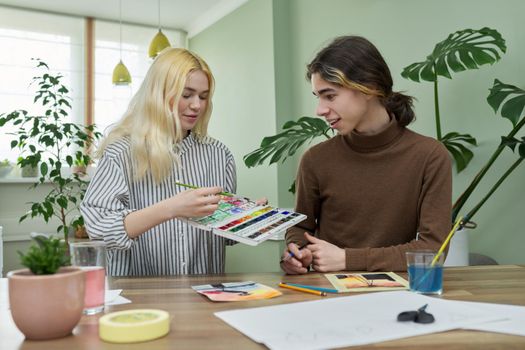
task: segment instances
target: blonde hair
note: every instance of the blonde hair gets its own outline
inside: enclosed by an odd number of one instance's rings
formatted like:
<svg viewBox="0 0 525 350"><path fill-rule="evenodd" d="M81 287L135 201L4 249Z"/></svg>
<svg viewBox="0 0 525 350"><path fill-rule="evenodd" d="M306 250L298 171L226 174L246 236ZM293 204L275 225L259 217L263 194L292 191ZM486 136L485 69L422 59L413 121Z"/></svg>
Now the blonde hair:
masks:
<svg viewBox="0 0 525 350"><path fill-rule="evenodd" d="M368 87L362 84L353 81L347 78L343 72L335 68L327 67L326 70L326 76L328 77L328 81L344 87L354 89L359 91L367 95L371 95L380 97L384 97L384 95L381 91L374 89Z"/></svg>
<svg viewBox="0 0 525 350"><path fill-rule="evenodd" d="M191 132L200 142L206 142L208 125L212 110L211 100L214 88L214 78L206 62L197 55L188 50L180 48L167 48L158 55L149 69L139 89L130 102L127 110L120 121L114 126L98 148L96 156L100 157L108 146L118 140L126 137L130 139L135 181L141 179L150 171L156 183L163 181L171 172L174 166L180 166L180 159L178 146L184 137L181 127L177 107L189 75L196 71L201 71L206 74L209 84L209 94L206 109Z"/></svg>

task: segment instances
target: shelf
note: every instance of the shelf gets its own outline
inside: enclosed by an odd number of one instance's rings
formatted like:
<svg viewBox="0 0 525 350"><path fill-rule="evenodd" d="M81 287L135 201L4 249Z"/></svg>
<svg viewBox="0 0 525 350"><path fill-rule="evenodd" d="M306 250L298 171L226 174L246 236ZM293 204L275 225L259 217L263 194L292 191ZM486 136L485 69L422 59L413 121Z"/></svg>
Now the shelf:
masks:
<svg viewBox="0 0 525 350"><path fill-rule="evenodd" d="M38 177L29 177L25 178L19 177L8 177L4 178L0 178L0 184L4 183L5 184L18 184L16 183L25 184L30 184L39 182Z"/></svg>

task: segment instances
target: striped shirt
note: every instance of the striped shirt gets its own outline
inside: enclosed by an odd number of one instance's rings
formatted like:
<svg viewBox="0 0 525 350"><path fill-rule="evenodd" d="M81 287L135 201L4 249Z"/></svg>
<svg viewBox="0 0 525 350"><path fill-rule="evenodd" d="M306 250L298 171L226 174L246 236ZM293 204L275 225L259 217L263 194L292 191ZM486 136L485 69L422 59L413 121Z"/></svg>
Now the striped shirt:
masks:
<svg viewBox="0 0 525 350"><path fill-rule="evenodd" d="M175 185L176 181L201 187L220 186L226 191L236 193L236 171L234 158L226 146L220 142L209 137L203 142L199 142L191 133L179 144L181 167L175 167L172 173L161 183L157 185L149 173L140 181L133 181L132 161L129 138L124 138L115 142L107 147L88 188L80 208L84 219L87 231L91 239L105 241L108 251L108 274L114 276L139 276L223 273L225 264L225 245L232 242L223 238L192 226L180 220L172 219L157 225L135 239L129 237L124 228L124 217L130 213L153 205L188 189Z"/></svg>

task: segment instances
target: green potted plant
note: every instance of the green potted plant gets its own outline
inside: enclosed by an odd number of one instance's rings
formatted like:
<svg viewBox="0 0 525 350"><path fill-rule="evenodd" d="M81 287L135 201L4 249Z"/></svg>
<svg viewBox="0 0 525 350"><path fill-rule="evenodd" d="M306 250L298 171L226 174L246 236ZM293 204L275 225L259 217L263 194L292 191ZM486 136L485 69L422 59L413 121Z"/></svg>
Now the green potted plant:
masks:
<svg viewBox="0 0 525 350"><path fill-rule="evenodd" d="M17 327L29 340L41 340L62 337L68 335L80 320L84 305L85 280L83 271L79 268L69 266L69 257L66 243L58 238L37 236L33 238L37 244L30 247L26 255L19 252L21 259L21 263L28 268L9 272L7 276L8 280L9 300L12 317Z"/></svg>
<svg viewBox="0 0 525 350"><path fill-rule="evenodd" d="M71 106L68 88L61 83L63 75L51 73L46 63L36 60L40 74L34 77L32 83L36 88L34 103L43 113L31 114L26 110L19 109L6 113L0 114L0 127L11 125L16 127L10 144L12 148L19 148L21 156L18 160L18 164L23 168L30 166L38 167L39 173L37 181L30 187L34 188L48 183L52 188L41 202L31 202L29 211L20 217L20 221L38 216L43 217L46 222L55 217L60 223L56 229L57 233L62 232L67 243L69 233L72 228L76 230L84 224L78 209L80 203L83 198L88 182L83 173L73 172L67 176L64 167L71 167L75 164L89 165L92 161L88 151L93 143L102 135L95 130L95 125L85 126L68 121Z"/></svg>
<svg viewBox="0 0 525 350"><path fill-rule="evenodd" d="M451 77L450 72L458 72L470 69L475 69L482 65L496 62L506 50L505 42L497 31L489 28L483 28L479 30L465 29L451 34L443 41L436 45L432 54L428 56L426 61L408 65L401 75L416 82L422 80L434 82L434 98L437 138L445 144L455 162L458 171L464 170L474 155L465 145L476 145L476 139L470 135L451 132L442 137L438 95L438 76ZM501 137L501 142L495 151L454 204L452 220L453 223L471 195L477 188L481 180L505 148L517 152L517 159L503 173L478 204L463 215L463 222L468 222L501 184L521 163L525 155L525 137L518 138L517 134L525 123L525 90L502 82L496 79L487 98L489 105L499 114L510 121L513 127L509 133ZM320 118L303 117L296 121L290 121L284 124L283 131L276 135L263 138L259 148L245 155L244 160L247 167L259 166L268 160L270 164L285 160L296 153L303 144L320 136L327 138L331 137L329 126ZM290 189L294 193L294 184Z"/></svg>

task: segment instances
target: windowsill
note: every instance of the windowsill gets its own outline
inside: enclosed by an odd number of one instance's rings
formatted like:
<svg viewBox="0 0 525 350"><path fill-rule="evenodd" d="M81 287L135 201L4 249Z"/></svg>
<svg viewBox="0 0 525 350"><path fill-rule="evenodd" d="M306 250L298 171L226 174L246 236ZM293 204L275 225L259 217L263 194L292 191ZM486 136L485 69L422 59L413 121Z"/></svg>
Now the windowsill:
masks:
<svg viewBox="0 0 525 350"><path fill-rule="evenodd" d="M40 177L22 177L19 170L17 171L15 170L10 173L4 176L5 177L0 177L0 184L31 184L39 182ZM89 181L94 172L95 168L90 166L87 171L87 175L82 177L83 180ZM71 176L71 169L68 167L63 168L63 172L62 176L65 178ZM48 179L43 183L52 183Z"/></svg>
<svg viewBox="0 0 525 350"><path fill-rule="evenodd" d="M39 178L37 177L3 177L5 178L0 178L0 183L8 183L6 184L13 183L13 184L20 183L35 183L39 182Z"/></svg>

